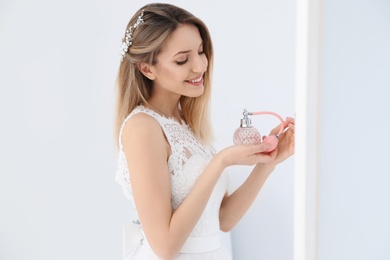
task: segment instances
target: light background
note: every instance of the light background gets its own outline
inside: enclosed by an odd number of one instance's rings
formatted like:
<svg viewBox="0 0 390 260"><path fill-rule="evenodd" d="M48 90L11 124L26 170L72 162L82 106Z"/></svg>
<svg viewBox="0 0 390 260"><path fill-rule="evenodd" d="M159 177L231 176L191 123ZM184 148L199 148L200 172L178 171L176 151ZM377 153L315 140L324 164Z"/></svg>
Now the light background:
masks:
<svg viewBox="0 0 390 260"><path fill-rule="evenodd" d="M390 1L384 0L342 0L324 0L322 84L320 103L321 116L320 125L321 129L320 148L319 226L318 241L319 249L318 260L364 260L368 259L379 260L390 260L390 188L389 152L390 142L388 133L390 126L389 116L390 108L389 102L390 90Z"/></svg>
<svg viewBox="0 0 390 260"><path fill-rule="evenodd" d="M135 11L149 1L99 1L0 0L0 236L0 259L8 260L35 259L39 260L54 259L120 259L122 247L122 225L133 219L130 203L122 196L120 187L114 182L116 163L115 141L112 135L114 99L114 83L120 58L119 49L126 24ZM212 110L217 150L232 144L232 133L238 127L242 110L273 110L284 117L294 115L294 61L295 1L202 1L168 1L187 9L205 21L212 34L215 50L215 63ZM267 182L252 208L231 233L231 243L235 259L293 259L293 159L289 159L277 169ZM249 167L230 167L231 189L237 187L249 173ZM271 117L253 117L253 122L262 134L267 134L278 121Z"/></svg>

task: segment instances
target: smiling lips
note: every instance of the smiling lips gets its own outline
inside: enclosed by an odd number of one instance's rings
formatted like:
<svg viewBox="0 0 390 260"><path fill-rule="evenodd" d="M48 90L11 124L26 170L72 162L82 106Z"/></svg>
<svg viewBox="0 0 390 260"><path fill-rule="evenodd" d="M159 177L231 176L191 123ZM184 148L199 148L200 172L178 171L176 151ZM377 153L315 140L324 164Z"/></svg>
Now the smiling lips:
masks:
<svg viewBox="0 0 390 260"><path fill-rule="evenodd" d="M187 80L186 82L196 86L202 85L203 83L203 75L199 77L191 80Z"/></svg>

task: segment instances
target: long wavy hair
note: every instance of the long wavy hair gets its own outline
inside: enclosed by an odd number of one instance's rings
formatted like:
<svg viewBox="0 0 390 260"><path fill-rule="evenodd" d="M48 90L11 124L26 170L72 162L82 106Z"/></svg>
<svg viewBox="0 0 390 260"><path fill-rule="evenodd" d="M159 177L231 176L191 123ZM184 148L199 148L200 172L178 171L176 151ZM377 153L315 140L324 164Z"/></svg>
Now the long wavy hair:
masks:
<svg viewBox="0 0 390 260"><path fill-rule="evenodd" d="M201 20L182 8L170 4L157 3L146 5L138 10L128 23L126 29L135 24L138 17L143 10L143 22L133 31L132 38L132 44L120 64L117 79L117 100L115 130L115 135L118 140L121 126L124 120L133 109L138 105L142 103L146 104L151 95L152 91L153 82L142 74L138 68L138 64L144 62L155 65L158 61L157 58L168 38L177 28L180 24L188 24L195 25L198 29L203 42L203 50L208 60L208 68L204 75L204 93L198 97L191 97L181 96L179 103L184 119L194 132L201 142L206 144L210 144L213 138L210 117L211 80L213 65L213 48L210 34L206 26Z"/></svg>

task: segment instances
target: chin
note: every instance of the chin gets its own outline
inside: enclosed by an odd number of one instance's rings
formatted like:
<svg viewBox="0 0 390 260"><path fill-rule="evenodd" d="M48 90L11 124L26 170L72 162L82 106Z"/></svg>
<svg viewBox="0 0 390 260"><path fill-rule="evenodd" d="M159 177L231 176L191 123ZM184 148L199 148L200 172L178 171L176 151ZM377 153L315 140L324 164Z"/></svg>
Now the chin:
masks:
<svg viewBox="0 0 390 260"><path fill-rule="evenodd" d="M198 88L200 89L196 91L195 90L192 94L191 92L191 95L188 95L188 97L192 97L194 98L202 96L204 92L204 88L203 86Z"/></svg>

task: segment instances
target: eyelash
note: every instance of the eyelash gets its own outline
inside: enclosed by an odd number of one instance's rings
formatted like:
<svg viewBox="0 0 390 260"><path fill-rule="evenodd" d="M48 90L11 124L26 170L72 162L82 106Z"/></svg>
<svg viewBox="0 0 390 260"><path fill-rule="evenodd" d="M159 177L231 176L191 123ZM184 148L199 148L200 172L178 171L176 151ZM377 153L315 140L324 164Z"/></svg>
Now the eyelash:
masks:
<svg viewBox="0 0 390 260"><path fill-rule="evenodd" d="M183 65L188 62L188 58L187 56L186 60L182 61L176 61L177 65ZM203 55L204 53L204 51L202 51L197 53L200 55Z"/></svg>
<svg viewBox="0 0 390 260"><path fill-rule="evenodd" d="M178 61L176 62L178 66L179 65L185 65L183 64L187 63L188 59L188 57L186 60L182 61Z"/></svg>

